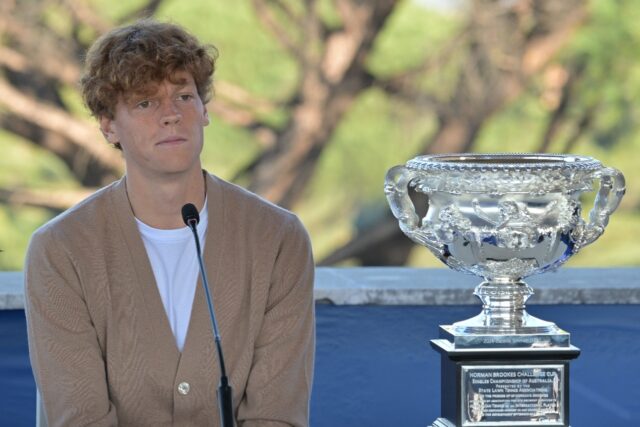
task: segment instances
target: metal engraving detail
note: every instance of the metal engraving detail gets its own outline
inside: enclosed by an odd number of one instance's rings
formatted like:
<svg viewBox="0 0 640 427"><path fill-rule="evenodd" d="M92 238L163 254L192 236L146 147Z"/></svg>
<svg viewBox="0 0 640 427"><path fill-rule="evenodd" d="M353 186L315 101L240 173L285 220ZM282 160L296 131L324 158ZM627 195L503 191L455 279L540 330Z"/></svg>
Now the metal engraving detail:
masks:
<svg viewBox="0 0 640 427"><path fill-rule="evenodd" d="M514 365L466 366L462 365L462 399L461 412L462 426L467 427L494 425L516 426L520 425L561 426L565 424L564 403L565 396L564 385L564 365Z"/></svg>

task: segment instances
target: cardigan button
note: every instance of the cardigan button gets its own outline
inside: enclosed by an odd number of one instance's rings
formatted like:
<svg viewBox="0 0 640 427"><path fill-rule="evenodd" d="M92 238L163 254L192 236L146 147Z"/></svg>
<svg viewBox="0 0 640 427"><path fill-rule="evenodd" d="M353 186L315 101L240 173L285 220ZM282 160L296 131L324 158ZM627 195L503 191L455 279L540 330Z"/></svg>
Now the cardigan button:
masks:
<svg viewBox="0 0 640 427"><path fill-rule="evenodd" d="M177 388L179 393L186 396L189 393L190 389L190 384L187 382L181 382L178 386Z"/></svg>

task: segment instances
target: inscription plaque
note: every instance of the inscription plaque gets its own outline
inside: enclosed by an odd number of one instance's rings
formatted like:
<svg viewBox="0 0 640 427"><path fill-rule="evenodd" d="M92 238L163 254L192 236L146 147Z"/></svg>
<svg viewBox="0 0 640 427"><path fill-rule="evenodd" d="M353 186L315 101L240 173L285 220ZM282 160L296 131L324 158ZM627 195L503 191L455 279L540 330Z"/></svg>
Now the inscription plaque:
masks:
<svg viewBox="0 0 640 427"><path fill-rule="evenodd" d="M513 426L539 425L560 426L564 425L564 389L564 365L504 365L462 366L461 370L462 376L462 397L463 401L461 406L463 426L480 426L501 424Z"/></svg>

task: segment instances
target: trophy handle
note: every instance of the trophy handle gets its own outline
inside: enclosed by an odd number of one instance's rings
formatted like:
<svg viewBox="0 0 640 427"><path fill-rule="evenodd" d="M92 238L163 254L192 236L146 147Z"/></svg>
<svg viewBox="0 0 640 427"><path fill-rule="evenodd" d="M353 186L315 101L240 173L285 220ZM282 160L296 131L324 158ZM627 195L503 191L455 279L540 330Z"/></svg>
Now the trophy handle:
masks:
<svg viewBox="0 0 640 427"><path fill-rule="evenodd" d="M394 217L398 219L401 231L415 242L423 245L427 244L431 247L432 243L426 237L420 228L420 219L416 212L413 202L409 196L408 189L414 179L418 178L418 172L401 165L391 168L388 172L385 179L385 193L392 212Z"/></svg>
<svg viewBox="0 0 640 427"><path fill-rule="evenodd" d="M418 229L420 220L416 212L415 207L408 193L408 188L412 180L418 176L416 172L401 165L391 168L388 172L385 179L385 194L394 217L398 219L402 231L408 234L415 233Z"/></svg>
<svg viewBox="0 0 640 427"><path fill-rule="evenodd" d="M625 192L625 179L622 173L618 170L614 168L603 168L599 173L600 183L600 187L596 197L594 205L589 214L589 222L586 226L578 242L580 247L593 243L603 232L609 221L609 217L617 208Z"/></svg>

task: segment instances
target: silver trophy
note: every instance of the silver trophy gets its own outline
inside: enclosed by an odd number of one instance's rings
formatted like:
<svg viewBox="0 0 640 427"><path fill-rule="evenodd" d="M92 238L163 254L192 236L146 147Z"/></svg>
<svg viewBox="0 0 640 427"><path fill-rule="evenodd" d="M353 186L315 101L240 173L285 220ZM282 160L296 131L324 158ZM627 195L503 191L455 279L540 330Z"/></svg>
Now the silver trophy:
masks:
<svg viewBox="0 0 640 427"><path fill-rule="evenodd" d="M404 233L415 242L426 247L452 269L482 277L484 281L476 287L475 292L483 304L482 312L475 317L440 327L442 338L431 342L443 355L443 371L458 369L458 374L442 381L463 382L450 388L452 394L460 393L463 408L449 409L450 403L442 403L447 416L433 425L443 425L502 425L497 420L535 426L541 409L528 404L524 392L512 396L523 409L514 409L512 418L500 418L498 393L482 387L481 375L503 377L508 374L523 379L540 374L562 378L561 392L556 393L549 382L546 408L557 407L556 413L543 415L546 421L568 426L568 419L562 418L568 409L563 390L568 387L568 360L577 357L579 350L570 344L569 335L553 323L536 318L525 311L525 303L534 291L522 280L528 276L556 269L585 246L595 241L603 232L613 211L617 208L625 190L624 177L618 170L606 167L593 158L573 155L529 154L446 154L417 157L400 166L390 169L386 177L385 192L392 211ZM410 188L425 195L428 201L426 216L419 218L409 192ZM583 219L581 195L594 190L597 183L598 191L587 221ZM540 364L544 357L557 359L558 364ZM513 355L511 362L505 362L505 354ZM496 362L487 369L488 358ZM464 358L468 353L467 363L458 366Z"/></svg>

